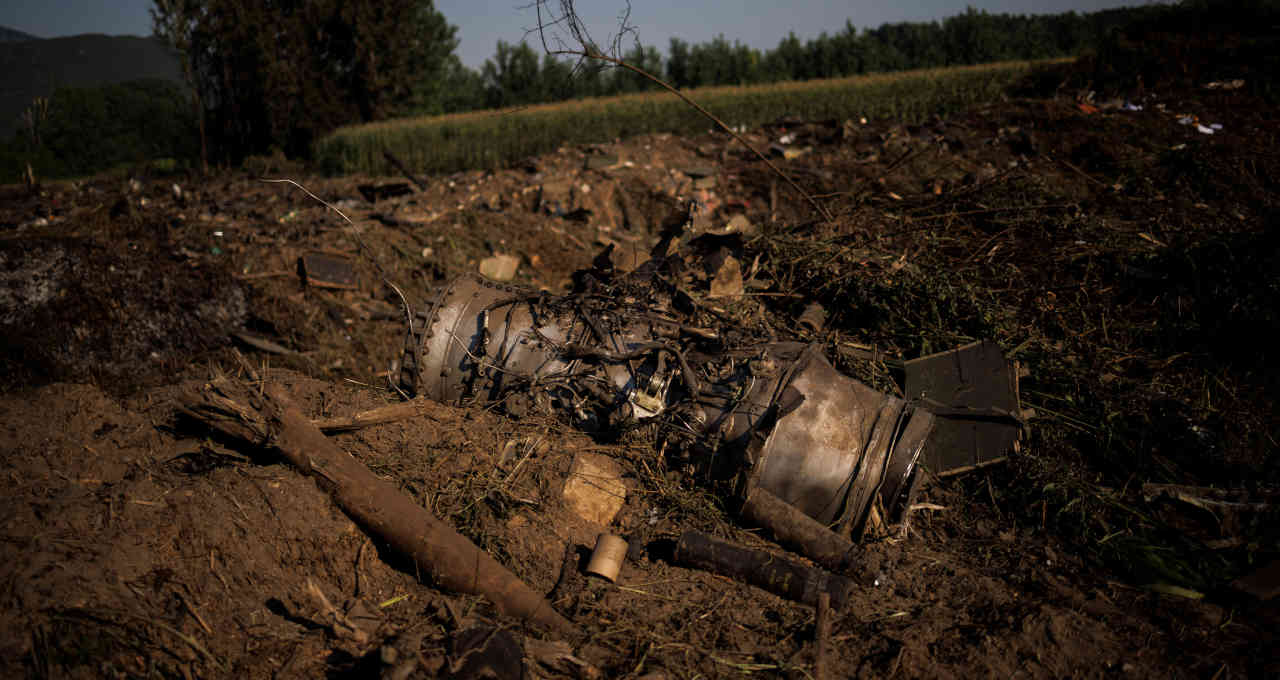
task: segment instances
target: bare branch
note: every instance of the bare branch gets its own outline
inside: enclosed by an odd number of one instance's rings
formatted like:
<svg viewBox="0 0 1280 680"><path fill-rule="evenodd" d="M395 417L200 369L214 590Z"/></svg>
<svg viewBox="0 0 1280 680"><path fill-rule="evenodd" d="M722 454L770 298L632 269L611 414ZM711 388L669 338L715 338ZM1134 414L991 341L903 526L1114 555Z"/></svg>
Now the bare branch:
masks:
<svg viewBox="0 0 1280 680"><path fill-rule="evenodd" d="M827 222L833 221L833 217L818 201L771 161L768 157L716 116L662 79L624 60L621 55L620 47L624 36L629 35L636 37L636 45L640 46L636 31L630 23L631 5L629 0L625 4L625 8L620 15L618 32L611 37L611 47L608 53L602 52L593 41L585 24L576 10L574 0L558 0L559 10L550 8L550 0L535 0L533 5L538 17L537 31L546 54L577 56L579 65L588 60L594 60L633 72L645 78L677 96L753 153L803 198ZM549 30L557 27L567 30L578 49L565 47L557 34ZM549 49L547 36L549 31L560 49Z"/></svg>

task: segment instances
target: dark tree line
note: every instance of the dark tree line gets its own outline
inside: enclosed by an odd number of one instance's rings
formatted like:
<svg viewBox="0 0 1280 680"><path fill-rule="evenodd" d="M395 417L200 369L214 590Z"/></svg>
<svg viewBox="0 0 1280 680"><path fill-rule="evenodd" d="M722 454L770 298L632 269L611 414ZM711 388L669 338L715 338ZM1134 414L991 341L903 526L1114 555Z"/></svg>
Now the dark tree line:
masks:
<svg viewBox="0 0 1280 680"><path fill-rule="evenodd" d="M679 38L671 38L665 57L655 47L635 45L622 58L682 88L721 85L745 85L791 80L840 77L867 73L1073 55L1099 46L1111 31L1159 8L1139 7L1080 14L1075 12L1052 15L993 14L969 8L966 12L941 21L892 23L861 31L848 21L840 31L803 41L793 33L783 38L775 49L761 51L721 35L706 43L691 44ZM625 70L583 69L568 77L574 63L545 56L527 44L498 43L497 53L468 84L482 90L465 99L490 107L513 106L580 97L610 95L654 89L654 83Z"/></svg>

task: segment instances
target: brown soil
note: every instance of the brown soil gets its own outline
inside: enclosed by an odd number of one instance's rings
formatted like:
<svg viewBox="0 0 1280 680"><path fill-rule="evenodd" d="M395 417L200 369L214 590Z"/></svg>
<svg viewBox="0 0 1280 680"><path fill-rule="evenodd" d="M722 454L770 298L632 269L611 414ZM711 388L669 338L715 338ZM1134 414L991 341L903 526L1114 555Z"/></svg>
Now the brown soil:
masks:
<svg viewBox="0 0 1280 680"><path fill-rule="evenodd" d="M398 296L382 282L375 260L417 305L433 285L501 252L521 258L517 283L559 291L610 242L616 267L634 267L697 191L688 171L711 170L709 229L742 212L764 233L745 239L755 295L724 313L783 330L810 299L828 306L833 336L909 358L981 337L993 338L1031 370L1023 395L1039 413L1027 442L1007 465L930 485L923 500L945 509L917 512L906 540L867 543L868 585L835 620L828 666L840 677L1276 677L1276 606L1234 593L1229 580L1276 556L1275 524L1219 527L1140 498L1146 480L1252 488L1280 482L1275 440L1275 368L1263 349L1276 330L1280 149L1274 112L1244 90L1151 94L1144 111L1084 112L1069 100L1014 100L918 127L888 121L780 124L747 135L762 148L786 132L811 153L779 163L837 216L829 225L726 136L640 138L589 149L568 148L506 171L429 178L429 190L369 204L355 187L399 178L300 179L354 221L354 228L292 186L227 174L190 182L101 180L48 186L34 196L10 187L0 208L0 324L6 348L0 409L0 477L5 484L0 541L0 672L7 677L365 677L392 670L384 646L422 659L412 678L439 674L463 621L493 616L485 601L438 590L356 527L309 478L249 447L216 439L175 411L181 386L234 370L233 342L315 417L341 415L397 400L386 380L406 330ZM590 633L574 653L606 677L806 677L814 663L814 611L728 579L671 565L659 545L688 528L782 554L725 512L729 504L660 453L643 431L603 444L554 421L512 419L481 409L428 404L421 417L335 436L341 447L403 488L543 593L556 583L566 544L585 555L601 528L571 513L559 494L575 452L605 453L620 461L630 494L613 530L650 536L656 547L624 566L618 586L578 577L557 606ZM308 287L298 274L298 257L309 251L351 254L359 279L355 291ZM364 642L332 625L308 582L371 636ZM842 368L891 387L882 366L844 356ZM1166 555L1172 576L1128 559L1146 549ZM1225 126L1212 137L1177 122L1180 113ZM1145 586L1178 584L1205 596L1192 600ZM273 353L232 338L232 332L275 343Z"/></svg>

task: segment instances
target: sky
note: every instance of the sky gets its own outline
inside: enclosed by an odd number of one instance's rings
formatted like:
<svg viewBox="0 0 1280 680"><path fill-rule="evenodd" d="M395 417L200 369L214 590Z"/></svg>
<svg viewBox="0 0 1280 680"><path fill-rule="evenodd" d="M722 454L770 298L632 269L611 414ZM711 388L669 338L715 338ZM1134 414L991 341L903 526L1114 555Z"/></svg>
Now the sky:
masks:
<svg viewBox="0 0 1280 680"><path fill-rule="evenodd" d="M908 3L879 0L847 0L843 1L793 0L788 3L765 0L633 0L629 22L641 43L665 51L672 36L693 43L707 42L722 33L730 42L738 40L761 50L772 48L791 31L804 41L823 32L836 33L850 20L860 28L873 28L887 22L935 20L963 12L968 5L994 13L1055 13L1073 10L1083 12L1150 2L1145 0L922 0ZM0 4L0 25L44 38L90 33L113 35L150 35L150 0L3 0ZM458 55L467 66L478 68L495 53L496 41L519 42L538 22L530 0L436 0L435 4L450 23L458 27ZM619 16L628 7L624 0L591 0L578 3L578 9L597 44L604 45L618 32ZM558 9L560 0L551 0L550 6Z"/></svg>

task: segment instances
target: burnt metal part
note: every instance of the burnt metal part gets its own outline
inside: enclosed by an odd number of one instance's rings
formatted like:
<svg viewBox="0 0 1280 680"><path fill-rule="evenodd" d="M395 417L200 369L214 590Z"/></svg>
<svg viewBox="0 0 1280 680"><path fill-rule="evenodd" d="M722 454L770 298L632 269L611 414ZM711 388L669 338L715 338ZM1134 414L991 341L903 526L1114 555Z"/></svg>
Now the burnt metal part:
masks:
<svg viewBox="0 0 1280 680"><path fill-rule="evenodd" d="M533 408L564 412L578 425L590 431L616 430L655 420L727 466L744 499L758 486L823 524L847 531L860 527L874 502L894 516L933 426L933 414L900 399L877 391L835 370L817 346L794 342L775 342L702 352L697 335L672 337L672 324L638 303L623 303L604 295L553 296L467 277L445 286L409 330L401 363L400 389L446 402L507 403L520 412Z"/></svg>
<svg viewBox="0 0 1280 680"><path fill-rule="evenodd" d="M950 350L905 362L905 392L908 397L925 406L936 415L937 425L929 449L920 462L934 474L945 476L1000 462L1017 446L1022 426L1016 366L1005 359L998 346L988 341L979 341Z"/></svg>
<svg viewBox="0 0 1280 680"><path fill-rule="evenodd" d="M824 524L860 525L872 497L883 486L888 468L909 474L932 427L932 415L837 372L814 346L808 347L794 365L794 372L784 385L804 397L796 409L779 419L761 449L757 484ZM889 488L898 489L901 482L895 478ZM886 507L896 505L894 497L885 502Z"/></svg>
<svg viewBox="0 0 1280 680"><path fill-rule="evenodd" d="M523 650L519 640L511 631L485 623L479 623L455 633L451 640L449 664L445 676L458 680L518 680L524 676Z"/></svg>
<svg viewBox="0 0 1280 680"><path fill-rule="evenodd" d="M373 203L390 198L394 198L414 193L409 184L405 182L395 182L397 183L377 184L361 184L357 185L357 189L367 202Z"/></svg>
<svg viewBox="0 0 1280 680"><path fill-rule="evenodd" d="M808 304L797 319L797 324L813 333L817 333L823 330L828 315L825 309L819 304L814 302Z"/></svg>
<svg viewBox="0 0 1280 680"><path fill-rule="evenodd" d="M306 284L315 287L353 290L357 288L357 283L354 265L349 258L325 253L311 252L303 255L299 260L299 272Z"/></svg>

